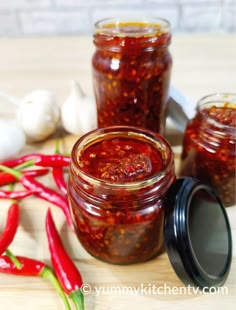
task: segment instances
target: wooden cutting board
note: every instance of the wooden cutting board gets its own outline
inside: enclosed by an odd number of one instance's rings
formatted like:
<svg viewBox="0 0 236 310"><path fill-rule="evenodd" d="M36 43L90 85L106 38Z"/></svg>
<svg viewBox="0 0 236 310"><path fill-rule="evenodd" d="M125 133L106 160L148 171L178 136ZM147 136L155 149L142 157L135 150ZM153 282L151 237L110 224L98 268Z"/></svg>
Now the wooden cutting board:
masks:
<svg viewBox="0 0 236 310"><path fill-rule="evenodd" d="M25 199L21 204L20 225L16 237L10 249L16 254L36 258L50 264L50 258L45 231L45 215L48 207L51 207L56 223L66 248L83 275L86 292L90 292L85 297L86 309L127 309L135 305L135 309L168 309L173 306L178 309L185 307L200 307L213 308L232 307L235 294L235 255L231 271L226 285L227 295L219 294L214 296L187 291L176 275L169 261L167 254L165 253L145 263L128 266L116 266L101 262L90 256L81 246L75 235L68 229L61 211L48 203L33 197ZM1 309L63 309L63 305L55 290L49 282L41 278L29 277L22 277L0 274L0 291ZM45 153L53 153L55 142L54 138L36 145L27 145L23 153L38 151ZM68 135L62 138L63 151L69 153L77 137ZM0 227L3 227L7 209L10 201L1 200L0 217ZM235 208L229 208L229 213L232 223L233 234L235 241L236 224L233 220L235 213ZM42 178L43 182L52 187L56 187L50 175ZM176 147L175 163L178 168L180 147Z"/></svg>

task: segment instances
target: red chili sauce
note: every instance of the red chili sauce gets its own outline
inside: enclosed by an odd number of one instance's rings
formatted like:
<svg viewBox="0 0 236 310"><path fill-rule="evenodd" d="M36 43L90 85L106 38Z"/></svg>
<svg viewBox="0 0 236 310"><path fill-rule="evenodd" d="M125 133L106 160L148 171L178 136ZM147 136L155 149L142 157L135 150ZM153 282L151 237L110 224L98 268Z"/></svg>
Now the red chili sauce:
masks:
<svg viewBox="0 0 236 310"><path fill-rule="evenodd" d="M236 146L235 141L236 119L236 107L229 106L227 103L223 106L219 107L213 105L209 108L204 108L187 126L184 138L183 145L182 162L180 172L181 175L189 175L194 176L203 182L211 185L216 191L226 206L231 205L236 203L236 185L235 181L236 169Z"/></svg>
<svg viewBox="0 0 236 310"><path fill-rule="evenodd" d="M96 143L83 151L79 159L79 164L82 170L94 177L100 179L119 183L124 182L140 181L157 173L163 169L163 161L160 153L148 144L138 140L122 138L115 138Z"/></svg>
<svg viewBox="0 0 236 310"><path fill-rule="evenodd" d="M94 88L97 105L98 115L98 127L105 127L115 125L127 125L143 127L163 134L165 124L166 112L166 107L172 61L168 48L171 36L169 32L162 32L159 24L133 23L122 23L124 24L106 25L106 29L115 29L119 26L120 34L116 34L99 31L94 35L94 42L96 46L96 51L92 59ZM133 34L137 32L137 37Z"/></svg>
<svg viewBox="0 0 236 310"><path fill-rule="evenodd" d="M80 178L80 173L71 174L69 182L69 197L72 213L74 217L76 233L81 243L90 254L101 260L115 264L127 264L145 261L157 255L163 248L164 205L163 199L174 178L174 164L171 149L167 146L159 149L144 139L137 139L122 137L111 137L99 140L81 149L77 158L78 169L84 173ZM168 174L160 179L152 178L162 170L163 174L168 165ZM84 174L88 177L92 179L85 179Z"/></svg>

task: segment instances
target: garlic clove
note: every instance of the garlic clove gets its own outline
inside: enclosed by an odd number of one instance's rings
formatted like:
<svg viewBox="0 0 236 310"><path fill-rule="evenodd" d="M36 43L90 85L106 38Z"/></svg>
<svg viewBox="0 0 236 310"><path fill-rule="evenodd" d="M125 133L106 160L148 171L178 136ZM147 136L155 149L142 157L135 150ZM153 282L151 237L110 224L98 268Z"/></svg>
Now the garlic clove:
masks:
<svg viewBox="0 0 236 310"><path fill-rule="evenodd" d="M72 90L71 94L69 96L65 101L61 107L61 121L63 126L66 131L72 134L79 134L81 130L81 127L79 121L80 117L79 115L80 111L77 105L81 98L77 96L76 92Z"/></svg>
<svg viewBox="0 0 236 310"><path fill-rule="evenodd" d="M91 130L95 129L97 126L97 114L95 100L91 97L85 96L79 85L73 80L71 87L71 93L62 105L61 108L61 118L62 124L65 130L70 133L76 135L80 134L84 134Z"/></svg>
<svg viewBox="0 0 236 310"><path fill-rule="evenodd" d="M59 121L60 115L60 110L57 104L55 95L51 92L47 90L35 90L23 98L19 106L17 115L17 119L26 134L27 140L32 142L36 141L40 141L46 139L50 135L55 132Z"/></svg>
<svg viewBox="0 0 236 310"><path fill-rule="evenodd" d="M82 134L84 134L96 128L97 128L97 110L95 102L91 97L85 97L83 98L82 117L80 117L81 131Z"/></svg>
<svg viewBox="0 0 236 310"><path fill-rule="evenodd" d="M25 144L26 140L25 135L22 129L18 126L9 121L4 120L0 120L0 133L1 131L0 140L0 161L2 161L16 156L23 148Z"/></svg>

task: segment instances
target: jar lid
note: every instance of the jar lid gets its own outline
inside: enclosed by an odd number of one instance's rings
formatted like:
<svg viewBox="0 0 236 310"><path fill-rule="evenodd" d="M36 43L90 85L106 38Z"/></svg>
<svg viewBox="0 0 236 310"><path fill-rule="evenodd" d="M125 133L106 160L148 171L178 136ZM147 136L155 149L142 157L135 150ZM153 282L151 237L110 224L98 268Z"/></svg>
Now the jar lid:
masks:
<svg viewBox="0 0 236 310"><path fill-rule="evenodd" d="M230 225L224 206L212 188L191 177L181 178L174 182L167 194L166 202L168 206L166 209L165 224L165 241L168 255L171 263L176 273L184 284L206 289L212 287L222 286L226 280L229 272L232 258L232 241Z"/></svg>

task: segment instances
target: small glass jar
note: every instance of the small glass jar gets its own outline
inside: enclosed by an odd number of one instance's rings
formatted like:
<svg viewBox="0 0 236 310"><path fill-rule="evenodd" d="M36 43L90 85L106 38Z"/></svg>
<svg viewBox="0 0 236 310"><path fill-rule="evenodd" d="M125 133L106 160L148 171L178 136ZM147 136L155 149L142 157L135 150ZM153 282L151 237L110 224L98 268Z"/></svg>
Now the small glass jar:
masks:
<svg viewBox="0 0 236 310"><path fill-rule="evenodd" d="M92 59L93 80L98 116L98 127L104 127L118 125L125 125L142 127L163 134L166 116L166 108L172 63L172 59L168 49L171 40L170 25L166 20L153 18L149 18L144 20L126 19L114 19L101 20L95 24L94 42L96 49Z"/></svg>
<svg viewBox="0 0 236 310"><path fill-rule="evenodd" d="M209 95L203 98L198 102L196 115L188 124L185 131L183 143L183 150L181 158L180 173L181 176L193 176L199 179L200 181L210 185L215 189L225 206L229 206L236 203L236 186L235 182L236 170L236 94L231 94L224 93Z"/></svg>
<svg viewBox="0 0 236 310"><path fill-rule="evenodd" d="M93 256L103 261L115 264L128 264L142 262L152 258L163 250L163 242L164 214L165 210L164 199L167 192L175 178L173 153L168 143L161 136L150 131L126 126L112 126L101 129L97 129L81 137L75 144L72 151L68 188L68 196L77 236L84 248Z"/></svg>

